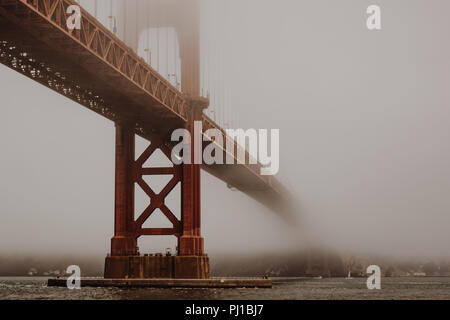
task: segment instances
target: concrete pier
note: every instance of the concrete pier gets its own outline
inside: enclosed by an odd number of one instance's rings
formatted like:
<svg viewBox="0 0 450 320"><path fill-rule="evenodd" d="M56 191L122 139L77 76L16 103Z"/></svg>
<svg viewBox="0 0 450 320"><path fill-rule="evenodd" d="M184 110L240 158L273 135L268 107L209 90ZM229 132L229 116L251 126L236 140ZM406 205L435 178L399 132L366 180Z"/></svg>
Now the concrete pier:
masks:
<svg viewBox="0 0 450 320"><path fill-rule="evenodd" d="M126 256L106 257L105 264L104 278L109 279L210 279L209 257L205 256L169 256L157 255L155 256Z"/></svg>
<svg viewBox="0 0 450 320"><path fill-rule="evenodd" d="M200 279L116 279L94 278L81 278L81 287L110 287L133 288L272 288L272 282L270 279L256 278L222 278ZM48 287L67 287L67 278L53 278L48 280Z"/></svg>

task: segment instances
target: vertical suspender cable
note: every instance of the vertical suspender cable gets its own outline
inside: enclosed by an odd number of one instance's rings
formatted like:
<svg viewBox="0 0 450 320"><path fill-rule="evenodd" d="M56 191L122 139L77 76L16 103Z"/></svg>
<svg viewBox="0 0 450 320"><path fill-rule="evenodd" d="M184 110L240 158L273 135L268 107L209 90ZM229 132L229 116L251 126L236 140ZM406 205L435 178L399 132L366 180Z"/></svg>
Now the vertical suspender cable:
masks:
<svg viewBox="0 0 450 320"><path fill-rule="evenodd" d="M210 101L210 105L208 109L209 116L211 116L211 112L212 108L211 104L210 85L210 26L210 14L209 10L210 6L210 2L208 1L204 1L205 12L204 14L205 18L206 42L205 40L206 52L206 87L207 91L206 94Z"/></svg>
<svg viewBox="0 0 450 320"><path fill-rule="evenodd" d="M110 0L109 5L109 14L108 18L109 22L109 28L111 32L115 33L114 30L114 24L113 9L113 5L112 0Z"/></svg>
<svg viewBox="0 0 450 320"><path fill-rule="evenodd" d="M228 86L226 75L227 77L228 72L227 67L225 64L227 60L227 56L226 51L227 47L226 38L227 34L226 25L226 1L222 2L223 7L222 13L223 11L222 20L222 51L223 59L222 63L223 67L222 81L223 101L223 117L224 127L227 128L229 124L228 123L228 116L227 93L227 84Z"/></svg>
<svg viewBox="0 0 450 320"><path fill-rule="evenodd" d="M148 64L151 65L151 59L150 40L150 26L149 19L150 11L149 6L150 8L149 1L147 1L146 4L146 8L145 12L146 16L146 43L145 47L146 53L146 59Z"/></svg>
<svg viewBox="0 0 450 320"><path fill-rule="evenodd" d="M220 39L219 44L219 55L220 59L219 64L220 71L219 72L219 85L218 83L219 88L218 88L220 95L221 120L221 124L222 128L224 125L224 121L225 109L223 104L224 102L223 89L224 85L223 83L224 69L223 62L224 64L223 47L223 14L219 22L220 31L219 38ZM222 12L221 8L222 6L222 1L219 5L219 12Z"/></svg>
<svg viewBox="0 0 450 320"><path fill-rule="evenodd" d="M207 33L207 86L208 92L207 94L211 100L211 82L210 84L211 76L211 14L210 10L211 4L210 6L210 1L206 1L207 5L206 4L207 8L206 13L205 15L207 20L207 27L206 25ZM213 111L211 107L210 112Z"/></svg>
<svg viewBox="0 0 450 320"><path fill-rule="evenodd" d="M220 1L220 12L222 13L220 21L221 28L220 39L221 39L220 44L221 62L220 60L221 71L220 76L221 76L220 80L221 80L220 90L221 94L222 114L222 127L225 128L226 126L226 119L225 115L226 111L226 100L224 88L225 86L224 77L225 75L226 69L224 65L226 59L225 58L225 57L224 48L225 50L224 41L225 34L224 29L224 1Z"/></svg>
<svg viewBox="0 0 450 320"><path fill-rule="evenodd" d="M164 10L165 23L164 23L166 26L166 62L167 74L167 78L169 81L170 83L170 77L169 58L169 29L167 21L167 10Z"/></svg>
<svg viewBox="0 0 450 320"><path fill-rule="evenodd" d="M229 76L230 72L229 68L231 67L229 64L230 59L229 56L229 37L228 14L228 6L229 5L225 4L224 17L224 48L225 62L226 64L225 69L224 82L225 112L225 124L226 128L230 128L231 124L231 113L229 97L230 89L230 85Z"/></svg>
<svg viewBox="0 0 450 320"><path fill-rule="evenodd" d="M223 67L225 71L224 74L224 82L223 80L224 86L224 110L225 126L228 128L230 124L229 113L229 102L228 98L229 86L228 78L229 70L228 71L229 66L227 65ZM224 53L224 63L227 63L229 61L227 52L228 50L228 42L227 44L228 34L227 24L228 14L228 7L227 2L224 2L224 23L223 21L224 28L223 26L224 32L224 49L223 47Z"/></svg>
<svg viewBox="0 0 450 320"><path fill-rule="evenodd" d="M170 78L169 59L169 29L168 24L167 9L165 9L165 15L164 13L165 19L166 37L166 59L167 77L167 78L170 83Z"/></svg>
<svg viewBox="0 0 450 320"><path fill-rule="evenodd" d="M152 0L149 6L149 13L148 11L149 17L149 27L151 32L149 32L150 41L149 39L150 45L150 55L151 61L150 61L152 68L156 68L154 61L155 61L155 53L156 51L154 47L154 43L156 38L156 36L154 36L155 30L156 32L155 27L150 28L150 15L152 18L156 17L153 12L155 9L154 3L153 0Z"/></svg>
<svg viewBox="0 0 450 320"><path fill-rule="evenodd" d="M126 44L127 36L127 8L126 1L123 1L124 22L124 26L123 31L124 32L123 36L123 40Z"/></svg>
<svg viewBox="0 0 450 320"><path fill-rule="evenodd" d="M216 122L218 122L219 110L218 101L217 90L218 68L217 39L218 35L217 30L216 11L216 1L213 1L214 5L212 9L212 13L214 24L214 28L213 26L214 32L213 40L214 44L213 46L214 54L214 80L213 84L214 92L214 117Z"/></svg>
<svg viewBox="0 0 450 320"><path fill-rule="evenodd" d="M214 34L212 38L213 44L213 73L214 71L213 78L213 82L212 86L213 90L214 110L214 121L217 122L218 120L218 115L217 94L217 80L218 72L217 67L218 63L217 56L217 24L215 18L215 10L216 4L214 0L214 4L211 11L212 21L214 21L214 27L213 25Z"/></svg>
<svg viewBox="0 0 450 320"><path fill-rule="evenodd" d="M207 69L208 71L207 61L206 56L207 58L207 44L208 30L206 24L207 14L206 16L205 11L204 4L202 7L203 9L201 17L203 23L201 27L201 30L203 30L203 36L202 40L203 46L202 45L203 51L202 59L203 65L203 72L202 70L203 78L203 96L207 98L207 87L206 83L207 77Z"/></svg>
<svg viewBox="0 0 450 320"><path fill-rule="evenodd" d="M205 36L204 19L204 15L202 11L203 6L199 5L199 9L200 13L199 17L200 23L200 38L199 42L200 52L199 51L200 59L200 74L201 72L200 81L200 95L204 97L205 87L205 61L204 56L205 52L204 45Z"/></svg>
<svg viewBox="0 0 450 320"><path fill-rule="evenodd" d="M177 60L178 53L177 46L177 38L176 29L174 28L172 29L173 37L173 60L174 78L174 84L176 88L177 86L178 79Z"/></svg>
<svg viewBox="0 0 450 320"><path fill-rule="evenodd" d="M138 0L135 0L135 48L134 48L136 52L137 52L139 44L139 19L140 17L138 7Z"/></svg>
<svg viewBox="0 0 450 320"><path fill-rule="evenodd" d="M158 17L157 20L157 49L156 47L157 53L157 69L159 73L160 71L160 50L159 46L160 42L160 6L158 6L158 11L156 15Z"/></svg>
<svg viewBox="0 0 450 320"><path fill-rule="evenodd" d="M219 59L219 54L218 43L220 35L219 33L217 17L217 1L214 1L213 13L214 21L214 32L215 30L214 38L214 42L215 60L214 65L215 63L214 70L214 81L215 101L216 99L215 108L215 114L218 124L220 121L220 113L219 92L218 88L219 78L219 68L220 64Z"/></svg>
<svg viewBox="0 0 450 320"><path fill-rule="evenodd" d="M204 53L203 48L203 38L204 40L203 31L203 24L202 19L203 15L201 13L201 5L198 6L199 16L198 15L199 23L199 46L198 44L199 50L198 49L199 59L199 91L200 96L203 96L204 88L204 78L203 74L204 70L203 63L203 57Z"/></svg>

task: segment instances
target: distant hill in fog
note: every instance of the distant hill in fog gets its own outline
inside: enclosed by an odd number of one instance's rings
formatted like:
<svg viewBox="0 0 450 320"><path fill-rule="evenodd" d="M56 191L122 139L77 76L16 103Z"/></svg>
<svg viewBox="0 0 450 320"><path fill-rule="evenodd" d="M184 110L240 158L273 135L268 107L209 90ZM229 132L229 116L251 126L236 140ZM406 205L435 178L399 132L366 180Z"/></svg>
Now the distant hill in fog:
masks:
<svg viewBox="0 0 450 320"><path fill-rule="evenodd" d="M265 275L287 277L322 276L329 276L338 277L345 276L346 272L342 261L336 254L320 252L317 252L312 255L302 251L300 252L270 253L271 254L252 254L244 256L215 256L211 261L211 268L213 276L260 276Z"/></svg>
<svg viewBox="0 0 450 320"><path fill-rule="evenodd" d="M253 254L244 256L242 255L220 255L211 256L210 262L213 276L262 276L266 274L272 276L303 276L307 275L307 256L303 253L281 253L279 254ZM104 256L90 256L86 257L76 256L30 256L8 255L0 255L0 276L26 276L31 270L37 276L43 276L60 274L62 275L68 266L74 264L81 267L82 276L103 276ZM337 256L329 259L330 275L335 276L341 276L345 274L342 262ZM317 275L321 274L322 266L322 261L317 261L315 264L318 271L314 271Z"/></svg>
<svg viewBox="0 0 450 320"><path fill-rule="evenodd" d="M312 255L304 252L287 252L283 253L236 255L210 255L211 272L213 276L227 276L256 277L265 275L286 277L321 276L343 277L347 275L349 268L352 272L352 276L366 276L365 271L369 264L379 264L383 276L450 276L450 262L443 260L436 261L428 260L399 260L377 257L360 257L342 258L333 253L316 252ZM0 254L0 276L26 276L31 270L35 276L53 276L58 274L63 275L68 266L74 264L81 267L82 276L103 276L104 266L104 256L74 256L62 256L10 255Z"/></svg>
<svg viewBox="0 0 450 320"><path fill-rule="evenodd" d="M80 266L83 276L103 276L104 261L104 257L97 257L89 256L85 257L77 256L40 256L26 255L22 256L18 255L0 255L0 276L26 276L31 270L37 276L45 276L52 271L54 276L56 273L63 274L69 265L76 265Z"/></svg>

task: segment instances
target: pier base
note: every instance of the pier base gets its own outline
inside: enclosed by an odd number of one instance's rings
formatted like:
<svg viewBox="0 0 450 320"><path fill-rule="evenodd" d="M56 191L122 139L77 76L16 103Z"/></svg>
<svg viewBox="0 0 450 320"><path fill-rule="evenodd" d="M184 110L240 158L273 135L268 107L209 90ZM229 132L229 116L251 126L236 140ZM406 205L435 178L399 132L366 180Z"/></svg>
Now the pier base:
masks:
<svg viewBox="0 0 450 320"><path fill-rule="evenodd" d="M114 279L92 278L81 278L81 287L110 287L133 288L214 288L272 288L272 282L270 279L254 278L223 278L201 279ZM67 287L67 278L53 278L48 280L48 287Z"/></svg>
<svg viewBox="0 0 450 320"><path fill-rule="evenodd" d="M209 257L205 256L161 256L110 256L105 258L105 268L104 275L105 279L210 279Z"/></svg>

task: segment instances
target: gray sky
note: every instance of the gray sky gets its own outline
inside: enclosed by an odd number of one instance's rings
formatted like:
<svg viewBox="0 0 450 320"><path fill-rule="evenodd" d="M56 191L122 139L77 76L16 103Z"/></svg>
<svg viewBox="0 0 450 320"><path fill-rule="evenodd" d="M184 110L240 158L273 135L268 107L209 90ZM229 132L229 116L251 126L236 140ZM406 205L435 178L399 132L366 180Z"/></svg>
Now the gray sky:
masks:
<svg viewBox="0 0 450 320"><path fill-rule="evenodd" d="M215 0L209 8L211 17L208 36L217 35L215 39L202 47L213 56L212 48L220 48L221 56L216 56L207 64L209 73L220 74L228 89L230 122L234 127L279 128L281 132L280 178L298 198L301 204L298 212L304 219L309 234L328 245L344 250L411 255L450 255L450 150L448 144L450 133L450 93L447 87L450 82L449 1L440 1L260 0L230 0L225 4ZM74 252L107 253L113 231L114 169L114 128L113 123L0 65L1 116L0 121L0 252ZM202 212L206 251L211 253L273 250L296 247L301 238L278 217L240 193L231 191L204 172L202 178ZM365 10L369 4L380 4L382 12L382 31L367 31ZM175 245L175 239L147 238L140 242L141 252L159 250ZM137 205L142 207L144 199L138 196ZM222 69L217 68L217 60L222 62Z"/></svg>

